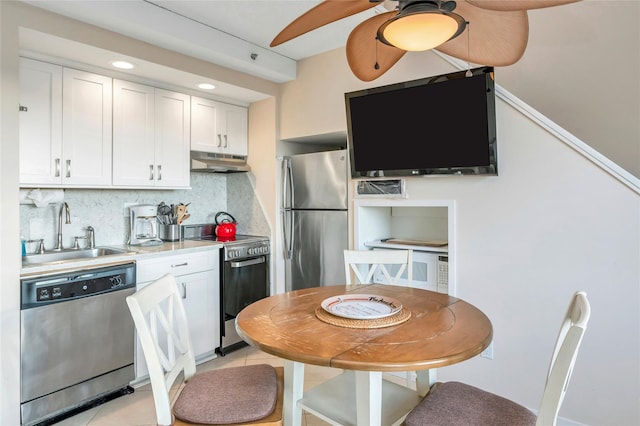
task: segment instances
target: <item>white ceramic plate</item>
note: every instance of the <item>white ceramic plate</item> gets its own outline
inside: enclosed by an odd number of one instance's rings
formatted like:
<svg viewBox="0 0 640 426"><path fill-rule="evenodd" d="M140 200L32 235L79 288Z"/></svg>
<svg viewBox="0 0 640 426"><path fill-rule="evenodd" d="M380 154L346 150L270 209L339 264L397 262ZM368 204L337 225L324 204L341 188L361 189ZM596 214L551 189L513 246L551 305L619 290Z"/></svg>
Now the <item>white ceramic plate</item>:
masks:
<svg viewBox="0 0 640 426"><path fill-rule="evenodd" d="M365 294L347 294L345 295L335 296L327 298L321 303L321 307L326 311L334 315L346 318L355 319L372 319L383 318L394 314L398 312L402 309L402 304L395 299L384 296Z"/></svg>

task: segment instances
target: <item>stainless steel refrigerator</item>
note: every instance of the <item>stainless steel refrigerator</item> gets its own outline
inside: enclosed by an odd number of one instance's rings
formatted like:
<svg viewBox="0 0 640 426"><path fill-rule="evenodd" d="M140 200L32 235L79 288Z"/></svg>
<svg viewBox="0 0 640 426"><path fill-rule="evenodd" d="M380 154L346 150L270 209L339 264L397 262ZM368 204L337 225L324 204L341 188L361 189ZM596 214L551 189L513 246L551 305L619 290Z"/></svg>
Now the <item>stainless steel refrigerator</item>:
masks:
<svg viewBox="0 0 640 426"><path fill-rule="evenodd" d="M286 291L319 286L345 284L343 251L348 248L348 228L347 177L348 163L346 150L337 150L284 157L283 164L283 203L282 207L283 223L283 237L286 274Z"/></svg>

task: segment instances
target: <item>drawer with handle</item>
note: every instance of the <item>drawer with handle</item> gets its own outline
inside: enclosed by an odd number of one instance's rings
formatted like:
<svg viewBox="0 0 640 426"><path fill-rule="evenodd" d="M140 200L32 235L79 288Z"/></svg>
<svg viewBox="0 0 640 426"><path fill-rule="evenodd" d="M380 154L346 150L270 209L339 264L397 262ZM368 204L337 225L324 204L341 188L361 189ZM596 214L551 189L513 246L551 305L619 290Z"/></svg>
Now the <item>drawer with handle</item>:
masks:
<svg viewBox="0 0 640 426"><path fill-rule="evenodd" d="M202 251L187 254L175 255L171 255L150 259L142 259L137 262L137 282L141 283L154 280L167 273L170 273L177 276L199 272L214 269L219 255L218 249Z"/></svg>

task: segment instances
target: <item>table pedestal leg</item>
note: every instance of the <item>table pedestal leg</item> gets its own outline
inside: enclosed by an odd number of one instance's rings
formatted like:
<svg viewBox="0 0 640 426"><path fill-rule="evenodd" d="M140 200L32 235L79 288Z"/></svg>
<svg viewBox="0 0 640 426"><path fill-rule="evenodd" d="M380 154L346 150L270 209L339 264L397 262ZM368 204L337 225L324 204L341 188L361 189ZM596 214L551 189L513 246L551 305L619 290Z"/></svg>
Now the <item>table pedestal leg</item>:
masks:
<svg viewBox="0 0 640 426"><path fill-rule="evenodd" d="M368 426L381 425L382 405L382 372L355 371L355 384L357 411L357 426Z"/></svg>
<svg viewBox="0 0 640 426"><path fill-rule="evenodd" d="M420 370L416 371L417 376L416 381L416 389L419 395L423 398L428 393L430 388L436 381L436 369L430 369L428 370Z"/></svg>
<svg viewBox="0 0 640 426"><path fill-rule="evenodd" d="M284 426L301 426L302 420L302 409L298 407L297 403L303 396L304 374L304 364L294 361L284 360L284 377L283 414Z"/></svg>

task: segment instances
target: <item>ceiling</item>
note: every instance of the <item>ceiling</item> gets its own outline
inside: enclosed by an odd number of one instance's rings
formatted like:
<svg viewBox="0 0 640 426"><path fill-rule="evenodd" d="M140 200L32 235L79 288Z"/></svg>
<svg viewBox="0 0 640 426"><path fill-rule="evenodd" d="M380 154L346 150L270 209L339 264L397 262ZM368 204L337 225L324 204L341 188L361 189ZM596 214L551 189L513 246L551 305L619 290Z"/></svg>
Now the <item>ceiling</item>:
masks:
<svg viewBox="0 0 640 426"><path fill-rule="evenodd" d="M146 2L207 26L235 36L252 44L272 51L287 58L298 60L340 47L344 46L351 30L364 19L386 10L382 5L318 29L274 48L268 48L271 41L285 26L302 14L321 2L317 0L287 0L283 1L217 0L208 1L174 0L154 0Z"/></svg>
<svg viewBox="0 0 640 426"><path fill-rule="evenodd" d="M192 1L188 0L24 0L28 4L168 49L278 83L295 80L297 60L344 46L351 30L366 18L385 11L384 4L318 29L274 48L270 48L269 44L276 34L293 20L320 2L319 0L229 0ZM113 53L60 39L52 41L48 35L25 31L21 36L21 46L28 51L41 51L42 46L47 46L46 54L78 61L100 67L113 58ZM215 94L220 97L232 99L247 103L262 99L266 95L232 87L220 82L212 82L218 86ZM153 64L145 63L133 71L135 75L154 79L160 75L167 77L167 70L155 68ZM191 87L198 76L180 74L173 71L171 77L176 84Z"/></svg>

